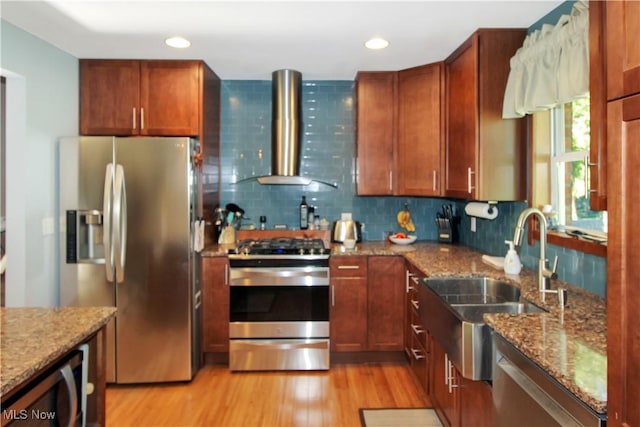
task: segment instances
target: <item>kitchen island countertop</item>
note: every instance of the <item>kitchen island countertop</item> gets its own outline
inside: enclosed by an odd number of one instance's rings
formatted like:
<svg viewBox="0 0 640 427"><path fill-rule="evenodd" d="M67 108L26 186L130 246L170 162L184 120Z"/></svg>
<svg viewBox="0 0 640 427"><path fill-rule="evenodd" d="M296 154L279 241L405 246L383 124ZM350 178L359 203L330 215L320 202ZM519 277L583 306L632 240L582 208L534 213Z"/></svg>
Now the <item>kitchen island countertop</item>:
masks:
<svg viewBox="0 0 640 427"><path fill-rule="evenodd" d="M116 311L115 307L72 307L46 308L30 307L22 308L2 307L0 311L0 353L2 357L2 363L0 367L0 393L4 396L33 375L80 344L106 324L115 316Z"/></svg>
<svg viewBox="0 0 640 427"><path fill-rule="evenodd" d="M556 296L549 293L543 303L538 290L537 271L524 268L519 275L508 275L482 261L482 253L470 247L432 242L418 242L405 246L391 244L383 241L359 242L354 249L347 249L338 243L331 246L331 256L358 256L395 255L403 256L430 277L465 276L485 276L509 282L520 288L522 297L547 310L547 314L486 314L484 319L494 330L505 338L570 391L598 413L606 413L607 395L606 338L606 302L604 298L559 280L552 281L552 288L563 287L568 290L568 305L561 316ZM204 256L225 256L227 247L214 246L205 251Z"/></svg>

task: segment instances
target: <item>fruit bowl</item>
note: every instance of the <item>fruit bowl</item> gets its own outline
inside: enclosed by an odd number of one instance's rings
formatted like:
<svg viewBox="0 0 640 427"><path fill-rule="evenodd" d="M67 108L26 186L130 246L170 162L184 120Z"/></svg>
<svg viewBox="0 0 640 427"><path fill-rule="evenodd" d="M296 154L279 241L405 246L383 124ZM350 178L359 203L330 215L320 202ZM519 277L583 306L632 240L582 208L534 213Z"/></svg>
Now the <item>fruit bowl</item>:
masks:
<svg viewBox="0 0 640 427"><path fill-rule="evenodd" d="M392 243L400 245L408 245L416 241L417 237L418 236L412 235L400 236L394 235L390 235L389 239Z"/></svg>

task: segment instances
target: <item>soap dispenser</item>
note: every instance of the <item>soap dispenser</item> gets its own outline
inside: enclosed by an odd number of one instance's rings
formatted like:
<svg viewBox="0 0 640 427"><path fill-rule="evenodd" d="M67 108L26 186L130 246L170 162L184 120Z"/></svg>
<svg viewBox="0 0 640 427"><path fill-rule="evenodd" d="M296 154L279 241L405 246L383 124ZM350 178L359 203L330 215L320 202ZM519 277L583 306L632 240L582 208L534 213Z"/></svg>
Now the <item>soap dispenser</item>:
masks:
<svg viewBox="0 0 640 427"><path fill-rule="evenodd" d="M505 239L505 243L509 245L509 248L505 257L504 264L504 271L508 274L512 274L516 275L520 273L522 266L519 256L515 249L513 242Z"/></svg>

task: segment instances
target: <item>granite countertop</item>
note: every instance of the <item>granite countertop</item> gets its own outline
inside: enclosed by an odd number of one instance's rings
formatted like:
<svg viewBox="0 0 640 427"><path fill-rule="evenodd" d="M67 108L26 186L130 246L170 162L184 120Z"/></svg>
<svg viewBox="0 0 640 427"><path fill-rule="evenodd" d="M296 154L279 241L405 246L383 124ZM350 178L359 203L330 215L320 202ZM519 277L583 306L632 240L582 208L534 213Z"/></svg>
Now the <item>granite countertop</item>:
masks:
<svg viewBox="0 0 640 427"><path fill-rule="evenodd" d="M0 394L4 396L33 375L61 356L76 347L108 322L115 315L116 309L112 307L63 307L59 308L0 308L0 352L2 360L0 368Z"/></svg>
<svg viewBox="0 0 640 427"><path fill-rule="evenodd" d="M537 271L524 268L519 275L509 275L483 262L481 252L464 246L419 241L407 246L394 245L383 241L358 243L354 249L347 249L337 243L331 246L331 256L370 255L402 255L430 277L465 276L485 276L509 282L520 288L522 297L549 312L545 314L497 314L485 315L484 319L490 326L575 395L598 413L606 413L607 397L606 334L606 302L604 298L559 280L552 281L552 290L562 286L568 290L568 305L562 314L558 305L556 295L547 294L544 303L538 291ZM225 256L227 248L217 247L208 248L205 256Z"/></svg>

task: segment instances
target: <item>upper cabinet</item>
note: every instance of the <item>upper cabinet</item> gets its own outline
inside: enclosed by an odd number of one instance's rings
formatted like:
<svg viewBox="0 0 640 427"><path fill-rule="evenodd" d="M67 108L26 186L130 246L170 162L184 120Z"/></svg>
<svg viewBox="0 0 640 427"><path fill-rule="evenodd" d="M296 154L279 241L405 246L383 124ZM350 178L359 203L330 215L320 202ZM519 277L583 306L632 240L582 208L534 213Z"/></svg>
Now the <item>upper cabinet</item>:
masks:
<svg viewBox="0 0 640 427"><path fill-rule="evenodd" d="M442 63L435 63L395 72L359 72L356 81L357 115L357 195L388 195L441 196L441 176L443 125L443 90L444 72Z"/></svg>
<svg viewBox="0 0 640 427"><path fill-rule="evenodd" d="M395 151L396 131L395 133L396 114L397 72L358 72L356 79L356 106L357 110L356 123L356 155L357 159L356 186L358 195L392 195L394 189Z"/></svg>
<svg viewBox="0 0 640 427"><path fill-rule="evenodd" d="M89 60L81 59L80 64L80 135L124 135L167 136L197 136L202 134L203 118L203 92L205 73L214 73L201 61L181 61L159 60L144 61L126 60Z"/></svg>
<svg viewBox="0 0 640 427"><path fill-rule="evenodd" d="M612 100L634 94L640 93L640 42L637 36L640 24L640 2L634 1L608 1L604 6L606 10L606 39L605 43L606 53L607 87L607 99ZM591 9L594 2L590 2Z"/></svg>
<svg viewBox="0 0 640 427"><path fill-rule="evenodd" d="M502 119L503 99L510 66L510 59L522 45L526 34L525 29L482 29L477 31L445 60L446 124L444 195L448 197L482 200L524 200L526 196L525 174L526 134L526 124L524 119Z"/></svg>
<svg viewBox="0 0 640 427"><path fill-rule="evenodd" d="M444 104L444 64L441 62L398 71L398 128L397 151L397 195L424 196L441 196L441 164L443 159L444 117L442 113Z"/></svg>

